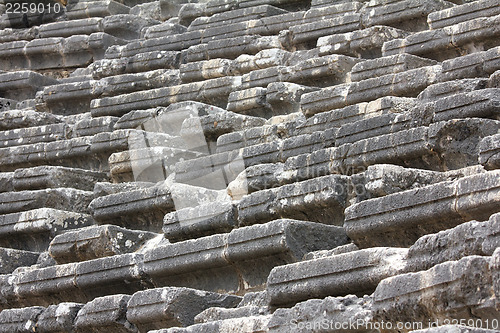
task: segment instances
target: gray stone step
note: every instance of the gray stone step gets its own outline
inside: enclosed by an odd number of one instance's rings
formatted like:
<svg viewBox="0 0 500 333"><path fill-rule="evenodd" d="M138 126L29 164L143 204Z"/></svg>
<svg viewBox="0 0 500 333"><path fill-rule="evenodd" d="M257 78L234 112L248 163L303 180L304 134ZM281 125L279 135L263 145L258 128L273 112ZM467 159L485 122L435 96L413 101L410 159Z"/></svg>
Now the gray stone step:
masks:
<svg viewBox="0 0 500 333"><path fill-rule="evenodd" d="M322 90L302 95L301 100L301 108L303 113L308 117L320 112L324 112L358 103L371 101L386 96L411 97L415 96L429 85L436 82L436 78L441 72L441 65L423 67L399 73L384 75L380 77L372 78L357 82L343 84L331 87L323 88Z"/></svg>
<svg viewBox="0 0 500 333"><path fill-rule="evenodd" d="M42 252L47 250L50 242L55 236L68 230L75 229L95 224L90 215L66 211L63 211L50 208L41 208L24 212L0 215L0 246L36 252Z"/></svg>
<svg viewBox="0 0 500 333"><path fill-rule="evenodd" d="M406 38L411 33L395 28L381 25L377 25L372 27L345 33L331 35L318 38L317 45L320 56L331 54L342 54L362 58L374 58L379 57L383 54L381 50L383 43L398 38Z"/></svg>
<svg viewBox="0 0 500 333"><path fill-rule="evenodd" d="M4 43L0 44L0 57L5 65L4 69L11 71L27 69L35 70L69 68L82 67L86 66L95 60L103 59L105 50L110 46L116 44L123 44L125 41L104 33L94 33L90 35L78 35L66 38L57 37L51 38L42 38L29 41L17 41Z"/></svg>
<svg viewBox="0 0 500 333"><path fill-rule="evenodd" d="M9 130L28 127L33 127L52 124L58 123L62 122L62 117L50 114L35 111L30 109L18 110L12 109L14 110L4 111L0 112L0 130Z"/></svg>
<svg viewBox="0 0 500 333"><path fill-rule="evenodd" d="M118 117L104 116L105 117L89 118L83 119L75 123L72 129L73 135L77 137L92 136L104 132L112 132L116 123L119 119Z"/></svg>
<svg viewBox="0 0 500 333"><path fill-rule="evenodd" d="M301 302L290 308L280 308L275 311L267 326L269 332L278 333L290 331L304 333L315 331L314 327L320 327L319 332L321 328L320 324L323 323L323 328L328 328L334 330L338 327L338 331L342 330L342 325L346 331L350 328L359 332L372 333L376 331L371 329L369 325L372 317L371 312L371 306L372 302L371 297L367 296L360 298L353 295L349 295L344 297L327 297L323 299L315 299Z"/></svg>
<svg viewBox="0 0 500 333"><path fill-rule="evenodd" d="M126 319L136 326L140 332L146 332L155 329L174 327L186 327L194 324L194 317L207 308L215 306L231 308L237 305L241 301L240 297L185 288L166 287L137 292L128 300Z"/></svg>
<svg viewBox="0 0 500 333"><path fill-rule="evenodd" d="M329 175L287 185L276 188L256 192L243 197L238 204L238 221L240 225L250 225L267 221L279 218L290 218L313 221L331 225L342 225L344 218L344 209L347 203L348 189L348 177L339 175Z"/></svg>
<svg viewBox="0 0 500 333"><path fill-rule="evenodd" d="M2 97L19 100L31 99L35 97L35 93L44 86L56 84L57 80L51 78L32 71L18 71L16 72L0 74L0 93L2 93Z"/></svg>
<svg viewBox="0 0 500 333"><path fill-rule="evenodd" d="M6 248L0 247L0 274L9 274L13 272L16 268L26 266L30 266L37 263L38 258L41 253L22 250Z"/></svg>
<svg viewBox="0 0 500 333"><path fill-rule="evenodd" d="M79 310L72 327L79 333L82 332L111 332L134 333L138 332L137 328L132 324L126 320L127 304L131 297L132 296L120 294L111 296L99 297L86 304Z"/></svg>
<svg viewBox="0 0 500 333"><path fill-rule="evenodd" d="M363 25L367 27L378 25L388 25L407 30L412 31L427 30L427 24L425 17L429 14L436 11L451 7L452 3L440 0L414 0L392 1L388 2L383 0L371 0L363 10Z"/></svg>
<svg viewBox="0 0 500 333"><path fill-rule="evenodd" d="M437 29L473 19L481 17L500 15L500 3L496 0L479 0L439 11L432 12L428 16L429 29Z"/></svg>
<svg viewBox="0 0 500 333"><path fill-rule="evenodd" d="M5 214L26 211L45 207L73 211L83 213L87 213L87 207L93 197L93 193L88 191L79 190L70 188L57 188L53 189L35 190L30 191L8 192L0 193L0 214Z"/></svg>
<svg viewBox="0 0 500 333"><path fill-rule="evenodd" d="M484 222L471 221L458 225L457 227L421 237L409 248L407 265L410 270L415 272L429 269L436 265L448 261L459 260L463 257L474 255L483 256L491 256L500 245L500 235L498 231L500 226L500 214L497 213L490 216L489 220Z"/></svg>
<svg viewBox="0 0 500 333"><path fill-rule="evenodd" d="M483 165L488 169L496 169L500 168L500 134L495 134L497 135L488 136L482 139L479 145L479 162Z"/></svg>
<svg viewBox="0 0 500 333"><path fill-rule="evenodd" d="M103 59L94 61L90 66L92 73L94 79L100 79L104 77L125 74L144 72L160 69L174 69L179 67L180 61L180 52L174 51L154 51L150 52L141 53L128 57L120 57L116 59Z"/></svg>
<svg viewBox="0 0 500 333"><path fill-rule="evenodd" d="M377 246L396 246L409 247L421 236L450 228L471 220L487 220L490 215L498 211L497 195L498 189L498 171L492 171L464 177L455 181L447 181L420 188L392 194L379 198L363 201L347 208L345 212L346 216L344 226L349 237L359 246L363 248Z"/></svg>
<svg viewBox="0 0 500 333"><path fill-rule="evenodd" d="M278 220L265 224L236 229L227 234L220 234L158 247L145 253L145 271L152 279L155 286L164 286L169 285L193 287L205 290L222 290L229 292L245 291L263 287L269 273L274 266L299 261L305 253L314 249L329 248L342 244L347 240L342 236L332 238L332 233L336 235L340 231L338 227L328 226L309 222L289 220Z"/></svg>
<svg viewBox="0 0 500 333"><path fill-rule="evenodd" d="M231 91L240 84L240 77L221 77L223 78L212 79L201 82L190 83L169 87L159 88L142 91L111 97L106 97L92 100L90 106L92 116L121 116L130 111L135 110L146 109L159 106L167 106L176 102L187 101L191 100L208 103L217 106L226 107L227 99Z"/></svg>
<svg viewBox="0 0 500 333"><path fill-rule="evenodd" d="M488 49L498 45L498 36L500 32L497 27L500 15L489 17L483 17L460 23L443 28L419 32L411 35L403 39L396 39L391 41L385 42L382 48L383 55L387 56L402 53L408 53L416 55L423 56L438 60L443 60L455 57L461 55L475 52L476 48L472 47L475 43L480 43L485 46L483 49Z"/></svg>
<svg viewBox="0 0 500 333"><path fill-rule="evenodd" d="M247 333L259 333L267 330L267 327L271 316L265 316L251 316L243 318L228 319L211 322L192 325L184 328L174 328L155 330L150 331L147 333L199 333L214 332L212 333L221 332L237 332L243 329Z"/></svg>
<svg viewBox="0 0 500 333"><path fill-rule="evenodd" d="M374 320L379 322L383 320L389 322L396 320L422 322L426 326L434 322L444 323L446 319L478 320L478 323L485 324L486 320L490 321L498 317L498 313L495 309L495 297L492 285L493 281L492 276L494 271L491 267L491 257L469 256L457 261L449 261L434 267L426 271L404 274L383 280L378 286L374 294L373 314ZM465 295L460 291L468 289L471 284L475 286L475 292ZM431 300L436 297L440 298L439 304L448 304L445 306L437 304Z"/></svg>
<svg viewBox="0 0 500 333"><path fill-rule="evenodd" d="M0 330L4 332L27 332L35 330L36 328L35 324L37 319L43 311L45 309L43 307L35 306L27 308L19 309L7 309L0 312Z"/></svg>
<svg viewBox="0 0 500 333"><path fill-rule="evenodd" d="M48 250L51 257L59 264L91 260L104 257L135 252L141 248L147 241L156 236L156 234L148 232L131 230L111 225L101 225L82 228L74 231L68 231L55 237L51 242Z"/></svg>
<svg viewBox="0 0 500 333"><path fill-rule="evenodd" d="M313 298L322 298L328 296L342 296L353 294L360 296L373 292L380 281L388 277L397 275L405 272L405 260L408 250L397 248L386 248L380 247L351 252L277 267L273 269L269 275L267 286L267 291L270 297L270 304L276 306L283 306L292 305L299 301L303 301Z"/></svg>
<svg viewBox="0 0 500 333"><path fill-rule="evenodd" d="M441 79L443 82L457 79L467 78L486 77L500 69L500 47L494 47L486 51L481 51L459 57L453 58L442 62L443 73Z"/></svg>
<svg viewBox="0 0 500 333"><path fill-rule="evenodd" d="M58 330L63 331L71 331L74 327L74 322L76 318L77 314L83 306L83 304L75 303L63 303L56 305L52 305L46 308L42 313L36 320L36 328L41 332L57 332Z"/></svg>
<svg viewBox="0 0 500 333"><path fill-rule="evenodd" d="M0 131L0 148L20 146L46 142L50 142L67 139L70 135L70 127L64 123L57 123L59 124L41 125L43 126L14 129L6 131Z"/></svg>
<svg viewBox="0 0 500 333"><path fill-rule="evenodd" d="M38 190L48 188L59 188L63 187L79 189L88 191L92 191L94 187L94 183L107 180L106 174L82 169L61 167L57 166L40 166L40 167L21 169L17 169L14 173L13 186L16 191L29 190Z"/></svg>

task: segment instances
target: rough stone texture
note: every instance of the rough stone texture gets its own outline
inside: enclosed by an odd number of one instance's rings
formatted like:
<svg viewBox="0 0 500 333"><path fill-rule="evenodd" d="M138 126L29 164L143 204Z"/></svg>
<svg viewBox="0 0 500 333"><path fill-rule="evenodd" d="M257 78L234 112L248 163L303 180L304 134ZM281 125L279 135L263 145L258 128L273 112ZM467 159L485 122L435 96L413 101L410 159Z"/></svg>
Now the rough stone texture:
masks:
<svg viewBox="0 0 500 333"><path fill-rule="evenodd" d="M225 295L185 288L173 288L159 288L135 293L128 303L127 316L127 320L132 323L138 328L140 332L147 332L154 329L174 327L185 327L194 324L194 317L205 309L212 306L225 307L233 307L238 304L241 298L235 296Z"/></svg>
<svg viewBox="0 0 500 333"><path fill-rule="evenodd" d="M479 147L479 162L483 165L488 169L496 169L500 168L500 153L499 149L500 145L500 135L496 134L498 135L494 135L486 137L480 142Z"/></svg>
<svg viewBox="0 0 500 333"><path fill-rule="evenodd" d="M334 247L346 243L347 239L341 228L308 222L289 220L279 220L265 224L236 229L228 234L220 234L163 246L145 253L144 272L151 277L155 286L183 286L215 291L222 290L229 292L242 292L246 289L262 288L272 267L279 263L296 262L305 254L315 249Z"/></svg>
<svg viewBox="0 0 500 333"><path fill-rule="evenodd" d="M491 256L496 248L500 247L500 214L498 213L491 216L488 221L484 222L471 221L460 225L452 229L445 230L438 233L421 237L410 247L408 255L408 268L412 271L419 271L428 269L445 261L458 260L463 257L472 255Z"/></svg>
<svg viewBox="0 0 500 333"><path fill-rule="evenodd" d="M56 236L51 242L49 249L50 256L55 259L58 264L62 264L71 262L84 261L114 255L134 252L143 246L145 242L155 236L153 233L130 230L110 225L104 225L102 226L93 226L79 229L78 231L69 231L63 234Z"/></svg>
<svg viewBox="0 0 500 333"><path fill-rule="evenodd" d="M404 274L383 280L378 286L374 294L373 315L375 321L413 321L422 322L425 328L431 322L445 323L445 319L469 319L480 320L486 328L486 320L490 321L498 317L498 313L495 309L495 297L492 285L491 257L469 256L457 261L449 261L436 266L426 271Z"/></svg>
<svg viewBox="0 0 500 333"><path fill-rule="evenodd" d="M344 226L349 237L359 246L363 248L375 246L398 246L409 247L421 236L449 228L470 220L486 220L492 214L497 212L498 184L496 171L492 171L462 178L455 181L446 181L424 187L392 194L380 198L376 198L360 202L347 208ZM413 206L417 205L418 209Z"/></svg>
<svg viewBox="0 0 500 333"><path fill-rule="evenodd" d="M35 306L31 307L22 309L10 309L4 310L0 312L0 330L4 332L23 333L32 332L37 329L35 325L37 319L43 311L45 309L42 307Z"/></svg>
<svg viewBox="0 0 500 333"><path fill-rule="evenodd" d="M277 267L272 270L268 278L267 289L270 296L270 303L275 306L288 305L311 298L320 298L328 296L344 296L350 294L356 294L362 296L373 292L381 280L405 272L405 260L408 250L395 248L372 248L296 263Z"/></svg>
<svg viewBox="0 0 500 333"><path fill-rule="evenodd" d="M11 273L18 267L26 266L30 266L36 263L40 253L13 249L5 248L0 248L0 274L7 274Z"/></svg>
<svg viewBox="0 0 500 333"><path fill-rule="evenodd" d="M71 331L74 327L74 322L76 318L77 314L83 306L83 304L75 303L61 303L57 305L52 305L46 308L43 312L38 318L36 323L37 331L47 333L60 332Z"/></svg>
<svg viewBox="0 0 500 333"><path fill-rule="evenodd" d="M95 223L90 215L47 208L41 208L24 212L0 215L0 242L1 246L33 251L43 251L47 249L50 242L54 236L70 229L74 229L88 226Z"/></svg>

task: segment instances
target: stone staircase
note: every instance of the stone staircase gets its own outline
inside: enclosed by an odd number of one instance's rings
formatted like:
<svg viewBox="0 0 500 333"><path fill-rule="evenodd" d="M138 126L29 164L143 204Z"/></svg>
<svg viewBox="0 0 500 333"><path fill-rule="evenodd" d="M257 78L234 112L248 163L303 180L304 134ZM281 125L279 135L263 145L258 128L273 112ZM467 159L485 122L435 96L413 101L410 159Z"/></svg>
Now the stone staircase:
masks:
<svg viewBox="0 0 500 333"><path fill-rule="evenodd" d="M0 0L0 333L84 333L347 332L483 333L500 332L500 1L496 0L198 0L39 0L27 0L27 4L43 4L44 12L15 13L16 0Z"/></svg>

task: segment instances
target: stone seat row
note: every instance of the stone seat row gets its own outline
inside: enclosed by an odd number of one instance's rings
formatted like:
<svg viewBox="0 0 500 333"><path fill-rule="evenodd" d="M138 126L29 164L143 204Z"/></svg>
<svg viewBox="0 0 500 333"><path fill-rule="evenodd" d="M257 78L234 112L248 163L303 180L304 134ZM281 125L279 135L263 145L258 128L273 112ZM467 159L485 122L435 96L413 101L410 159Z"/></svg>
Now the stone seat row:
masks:
<svg viewBox="0 0 500 333"><path fill-rule="evenodd" d="M426 309L428 300L438 293L450 301L451 306L442 309L430 319L437 320L460 318L480 320L484 323L498 317L495 308L499 298L496 280L499 250L495 252L500 240L498 233L498 214L494 214L485 222L472 221L442 232L421 237L410 249L392 248L373 248L359 251L354 247L341 246L329 251L317 251L306 254L303 261L276 267L270 271L265 291L249 298L250 292L242 301L237 297L204 292L197 292L191 289L170 287L136 291L132 296L118 295L99 297L88 303L80 310L83 304L63 303L57 305L43 304L49 308L36 307L7 310L0 316L1 324L12 329L20 325L27 325L28 320L39 321L42 327L63 316L70 322L63 321L69 326L76 319L77 326L94 325L98 322L102 329L112 327L128 328L127 332L138 332L126 322L117 320L117 310L141 332L173 326L187 326L199 323L187 329L191 332L205 332L206 327L231 325L231 319L250 324L260 316L261 326L270 331L280 331L293 324L288 318L304 322L313 321L316 317L295 317L294 312L305 306L310 306L306 313L329 305L329 311L322 312L322 316L336 320L357 318L364 320L359 325L380 321L396 322L403 316L409 320L421 320L424 329L428 323L429 317L415 317L412 309L416 307ZM480 281L474 282L486 297L479 297L463 302L461 294L453 291L468 285L472 278L469 267L482 272ZM174 307L172 302L182 302L192 298L197 299L198 307L187 310L181 306ZM394 289L394 285L409 284L415 287ZM271 307L293 306L289 309L278 309L272 314ZM172 321L172 311L185 320ZM71 307L72 311L54 311L63 306ZM361 295L373 292L373 296L345 296L350 293ZM424 288L429 292L412 298ZM333 304L341 305L342 311L337 311ZM86 322L85 317L92 315L93 319ZM310 298L325 298L321 300L310 300ZM429 256L429 250L433 251L433 256ZM230 309L239 303L238 308ZM120 305L124 301L128 306ZM424 284L417 282L427 280ZM346 313L352 318L345 317Z"/></svg>
<svg viewBox="0 0 500 333"><path fill-rule="evenodd" d="M57 304L64 301L89 301L96 297L121 293L129 294L145 289L163 286L190 286L204 290L216 290L234 293L243 293L249 290L263 288L270 270L277 265L299 261L308 252L323 249L328 249L347 243L347 238L342 228L304 221L288 220L279 220L269 223L236 229L230 232L173 244L163 241L134 253L117 255L74 263L63 264L41 268L35 267L19 268L12 274L1 276L2 305L12 307Z"/></svg>

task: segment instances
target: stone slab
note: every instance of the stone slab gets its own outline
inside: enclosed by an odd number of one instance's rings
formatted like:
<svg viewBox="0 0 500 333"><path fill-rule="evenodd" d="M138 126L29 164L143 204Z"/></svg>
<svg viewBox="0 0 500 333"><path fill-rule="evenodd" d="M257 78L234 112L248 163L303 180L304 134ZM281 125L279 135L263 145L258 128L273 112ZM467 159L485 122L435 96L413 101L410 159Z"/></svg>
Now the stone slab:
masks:
<svg viewBox="0 0 500 333"><path fill-rule="evenodd" d="M379 198L364 201L346 208L346 218L344 226L348 235L359 247L386 246L398 246L409 247L421 236L443 230L474 219L479 220L487 220L491 214L498 212L495 206L498 183L496 170L470 176L454 181L447 181L412 190L396 193Z"/></svg>
<svg viewBox="0 0 500 333"><path fill-rule="evenodd" d="M77 314L83 306L83 304L75 303L69 303L61 303L57 305L52 305L46 308L43 312L38 318L36 322L37 330L44 333L61 332L68 331L72 330L74 326L74 322L76 318Z"/></svg>
<svg viewBox="0 0 500 333"><path fill-rule="evenodd" d="M18 71L16 72L6 73L0 74L0 91L3 97L11 99L20 100L34 98L37 91L43 87L49 85L56 84L57 80L51 78L32 71Z"/></svg>
<svg viewBox="0 0 500 333"><path fill-rule="evenodd" d="M143 246L147 241L157 235L153 233L126 229L111 225L102 225L100 226L92 226L80 229L76 231L68 231L63 234L56 236L51 242L48 250L50 255L58 264L62 264L90 260L110 256L135 252Z"/></svg>
<svg viewBox="0 0 500 333"><path fill-rule="evenodd" d="M16 191L31 190L37 190L49 188L71 188L89 191L93 191L95 181L96 182L107 180L106 174L82 169L53 166L40 166L40 167L21 169L17 169L14 173L13 186Z"/></svg>
<svg viewBox="0 0 500 333"><path fill-rule="evenodd" d="M13 272L16 268L26 266L30 266L36 263L40 254L36 252L5 248L1 247L0 250L0 274L9 274Z"/></svg>
<svg viewBox="0 0 500 333"><path fill-rule="evenodd" d="M93 219L88 215L79 213L62 211L49 208L42 208L20 213L13 213L0 216L0 246L39 252L46 251L53 237L67 230L88 226L94 224Z"/></svg>
<svg viewBox="0 0 500 333"><path fill-rule="evenodd" d="M24 110L12 110L0 112L0 129L4 131L5 130L9 130L28 127L33 127L58 123L62 122L59 116L53 115L45 113L37 112L33 110L26 109Z"/></svg>
<svg viewBox="0 0 500 333"><path fill-rule="evenodd" d="M482 139L479 145L479 162L483 165L488 169L496 169L500 168L500 135L496 135L488 136Z"/></svg>
<svg viewBox="0 0 500 333"><path fill-rule="evenodd" d="M499 7L500 3L495 0L482 0L464 4L439 11L432 12L428 16L429 29L437 29L463 22L473 19L481 17L494 16L500 14Z"/></svg>
<svg viewBox="0 0 500 333"><path fill-rule="evenodd" d="M155 286L182 286L207 290L223 290L234 293L263 288L270 270L275 266L287 262L296 262L306 253L315 248L329 248L343 243L347 241L340 228L307 222L290 220L278 220L270 223L236 229L227 234L221 234L180 242L159 247L145 253L145 271L152 279ZM314 238L314 242L310 241L309 235Z"/></svg>
<svg viewBox="0 0 500 333"><path fill-rule="evenodd" d="M322 298L328 296L344 296L350 294L361 296L372 293L380 281L388 277L403 273L405 268L405 260L408 250L395 248L372 248L297 263L276 267L270 273L267 284L267 291L270 297L270 304L276 306L292 305L299 301L315 298Z"/></svg>
<svg viewBox="0 0 500 333"><path fill-rule="evenodd" d="M194 324L194 317L206 308L214 306L219 307L234 307L240 302L241 298L236 296L227 295L186 288L167 287L163 288L152 289L135 293L128 302L127 315L127 320L132 323L138 328L140 332L146 332L155 329L174 327L186 327Z"/></svg>
<svg viewBox="0 0 500 333"><path fill-rule="evenodd" d="M0 312L0 330L5 332L22 333L31 332L35 330L37 326L35 326L37 319L43 311L45 309L43 307L36 306L32 307L19 309L7 309Z"/></svg>

